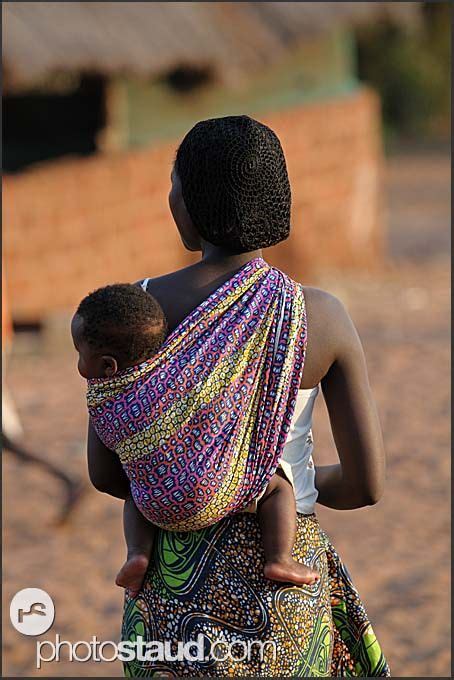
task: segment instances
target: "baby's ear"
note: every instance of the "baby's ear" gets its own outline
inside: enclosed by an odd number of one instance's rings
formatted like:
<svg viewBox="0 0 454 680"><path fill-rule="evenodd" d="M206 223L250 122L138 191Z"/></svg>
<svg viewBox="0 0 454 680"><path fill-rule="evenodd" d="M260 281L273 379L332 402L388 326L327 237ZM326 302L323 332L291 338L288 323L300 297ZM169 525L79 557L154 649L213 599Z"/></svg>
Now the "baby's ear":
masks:
<svg viewBox="0 0 454 680"><path fill-rule="evenodd" d="M106 377L110 377L116 374L118 370L118 365L116 360L114 357L107 355L101 357L103 362L104 373Z"/></svg>

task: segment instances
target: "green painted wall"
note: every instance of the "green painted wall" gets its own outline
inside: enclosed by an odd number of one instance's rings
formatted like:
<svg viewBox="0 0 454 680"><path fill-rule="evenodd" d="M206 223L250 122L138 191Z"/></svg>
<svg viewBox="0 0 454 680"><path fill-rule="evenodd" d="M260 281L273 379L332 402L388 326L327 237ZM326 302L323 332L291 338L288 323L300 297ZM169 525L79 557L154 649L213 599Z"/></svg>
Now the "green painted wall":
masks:
<svg viewBox="0 0 454 680"><path fill-rule="evenodd" d="M323 34L309 40L284 61L248 82L247 86L235 89L218 86L208 86L189 94L178 94L163 82L127 77L117 78L114 84L122 102L121 111L115 111L116 125L124 144L128 147L144 146L155 140L169 139L179 136L198 120L209 117L244 113L248 114L273 111L350 92L357 87L353 39L350 30L338 30L327 35Z"/></svg>

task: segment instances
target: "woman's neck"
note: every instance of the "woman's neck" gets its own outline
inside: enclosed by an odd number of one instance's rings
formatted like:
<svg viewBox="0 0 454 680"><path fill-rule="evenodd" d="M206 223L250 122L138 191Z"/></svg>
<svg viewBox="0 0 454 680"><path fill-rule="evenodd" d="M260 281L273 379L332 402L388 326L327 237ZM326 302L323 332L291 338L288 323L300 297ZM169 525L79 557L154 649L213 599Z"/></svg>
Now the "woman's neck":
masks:
<svg viewBox="0 0 454 680"><path fill-rule="evenodd" d="M204 241L202 243L202 258L199 264L215 266L227 270L239 268L251 260L262 256L262 250L260 249L243 253L235 253L213 245Z"/></svg>

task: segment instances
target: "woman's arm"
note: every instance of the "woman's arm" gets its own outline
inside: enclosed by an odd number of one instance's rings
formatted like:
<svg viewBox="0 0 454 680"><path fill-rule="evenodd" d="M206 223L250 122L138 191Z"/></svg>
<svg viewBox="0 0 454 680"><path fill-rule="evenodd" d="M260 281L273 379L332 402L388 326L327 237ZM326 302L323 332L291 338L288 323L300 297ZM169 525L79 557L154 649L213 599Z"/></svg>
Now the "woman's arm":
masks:
<svg viewBox="0 0 454 680"><path fill-rule="evenodd" d="M130 495L130 485L117 454L105 446L98 436L89 419L88 429L87 446L88 467L89 477L94 487L99 491L120 499L127 499ZM142 280L134 282L134 285L141 287Z"/></svg>
<svg viewBox="0 0 454 680"><path fill-rule="evenodd" d="M91 422L89 420L87 449L88 459L88 468L90 480L97 490L120 499L126 499L130 492L130 485L117 454L106 447L99 438Z"/></svg>
<svg viewBox="0 0 454 680"><path fill-rule="evenodd" d="M385 455L380 425L374 401L370 389L364 352L357 332L345 308L337 298L329 296L329 309L331 343L333 360L328 371L321 381L322 388L329 415L333 435L340 461L338 465L316 467L316 485L319 492L318 503L336 509L352 509L374 504L379 500L383 493L385 473Z"/></svg>

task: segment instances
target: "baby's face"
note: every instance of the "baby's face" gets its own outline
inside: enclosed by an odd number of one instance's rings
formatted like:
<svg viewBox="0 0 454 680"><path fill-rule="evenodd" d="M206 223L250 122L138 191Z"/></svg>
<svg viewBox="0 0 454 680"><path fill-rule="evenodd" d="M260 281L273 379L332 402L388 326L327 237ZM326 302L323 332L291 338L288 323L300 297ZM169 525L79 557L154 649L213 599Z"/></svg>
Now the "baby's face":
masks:
<svg viewBox="0 0 454 680"><path fill-rule="evenodd" d="M84 321L82 317L76 314L73 318L71 324L71 332L74 346L79 355L78 368L80 375L86 379L101 378L114 375L118 369L116 361L113 357L103 355L101 351L97 351L84 339L83 330Z"/></svg>

